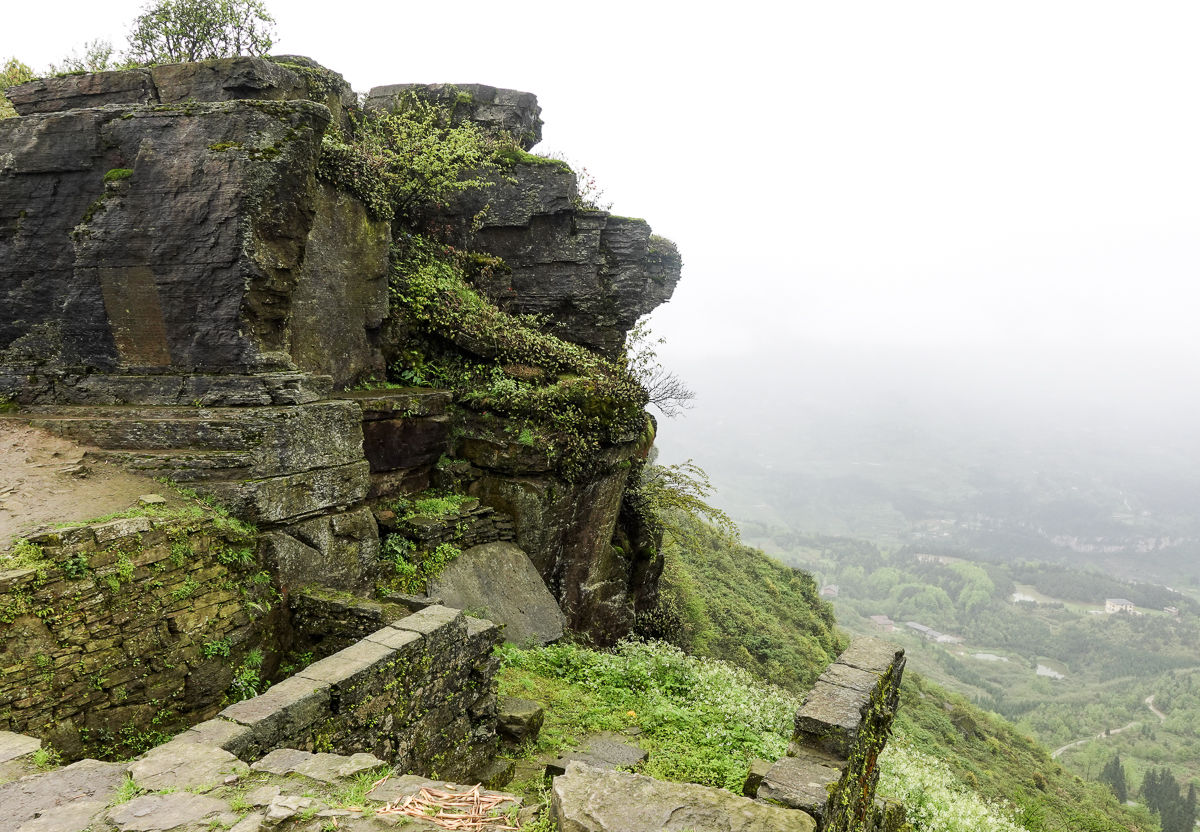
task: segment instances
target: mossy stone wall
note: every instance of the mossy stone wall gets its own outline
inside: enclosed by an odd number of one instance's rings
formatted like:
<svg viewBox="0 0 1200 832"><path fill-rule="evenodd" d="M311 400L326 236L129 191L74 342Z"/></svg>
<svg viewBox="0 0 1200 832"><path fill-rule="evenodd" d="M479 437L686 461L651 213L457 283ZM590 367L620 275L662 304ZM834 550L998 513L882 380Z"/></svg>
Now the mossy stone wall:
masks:
<svg viewBox="0 0 1200 832"><path fill-rule="evenodd" d="M20 567L0 571L0 729L38 736L68 758L129 756L169 738L176 730L214 715L224 705L235 671L252 649L272 646L281 607L272 579L255 560L253 532L222 518L136 516L40 535L30 541L41 553ZM255 672L264 678L269 667L263 666Z"/></svg>

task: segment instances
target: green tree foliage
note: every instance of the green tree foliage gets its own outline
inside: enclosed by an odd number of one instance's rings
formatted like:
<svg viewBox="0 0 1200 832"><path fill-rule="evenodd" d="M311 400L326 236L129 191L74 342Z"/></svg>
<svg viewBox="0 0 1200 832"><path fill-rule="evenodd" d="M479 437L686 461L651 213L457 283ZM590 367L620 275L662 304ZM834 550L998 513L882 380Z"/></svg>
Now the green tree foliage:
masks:
<svg viewBox="0 0 1200 832"><path fill-rule="evenodd" d="M261 0L158 0L144 8L135 21L129 36L128 58L142 64L183 62L241 55L265 55L271 48L274 39L273 20Z"/></svg>
<svg viewBox="0 0 1200 832"><path fill-rule="evenodd" d="M715 492L706 472L690 459L683 463L663 466L652 464L645 465L638 488L639 495L661 523L671 528L678 537L683 537L690 525L678 522L685 516L697 520L705 519L734 542L738 537L738 528L732 519L723 511L706 501Z"/></svg>
<svg viewBox="0 0 1200 832"><path fill-rule="evenodd" d="M13 57L7 60L0 72L0 119L14 117L18 115L12 105L2 93L10 87L30 81L36 77L34 71L27 65Z"/></svg>
<svg viewBox="0 0 1200 832"><path fill-rule="evenodd" d="M82 54L74 50L59 63L50 65L48 74L57 75L77 73L99 72L109 70L122 68L122 64L114 60L114 47L110 41L99 39L84 43Z"/></svg>
<svg viewBox="0 0 1200 832"><path fill-rule="evenodd" d="M1126 773L1118 752L1106 765L1100 775L1099 780L1109 785L1118 801L1124 804L1128 799L1128 789Z"/></svg>
<svg viewBox="0 0 1200 832"><path fill-rule="evenodd" d="M1163 832L1192 832L1196 819L1196 799L1194 785L1190 785L1185 797L1178 782L1167 768L1151 769L1146 772L1141 791L1142 796L1148 806L1159 815Z"/></svg>

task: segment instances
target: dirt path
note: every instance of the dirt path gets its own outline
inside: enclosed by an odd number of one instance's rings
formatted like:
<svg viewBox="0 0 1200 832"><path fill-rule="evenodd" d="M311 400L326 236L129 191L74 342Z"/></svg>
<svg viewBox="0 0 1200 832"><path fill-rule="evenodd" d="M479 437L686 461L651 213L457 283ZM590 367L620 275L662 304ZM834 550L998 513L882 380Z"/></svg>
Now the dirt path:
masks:
<svg viewBox="0 0 1200 832"><path fill-rule="evenodd" d="M0 552L6 551L14 540L53 524L86 520L133 507L141 494L164 492L169 499L172 493L150 478L133 474L113 465L83 458L88 448L20 423L0 422Z"/></svg>
<svg viewBox="0 0 1200 832"><path fill-rule="evenodd" d="M1056 749L1051 752L1051 757L1056 758L1071 748L1076 747L1096 739L1103 739L1109 736L1115 735L1134 728L1140 726L1140 721L1133 721L1126 725L1118 728L1114 728L1101 732L1096 735L1087 737L1067 744Z"/></svg>
<svg viewBox="0 0 1200 832"><path fill-rule="evenodd" d="M1100 739L1129 730L1140 725L1139 721L1134 721L1119 728L1114 728L1096 735L1071 742L1052 751L1051 758L1057 758L1063 753L1071 748L1076 747L1096 739ZM1148 709L1159 719L1160 723L1165 722L1166 714L1157 709L1154 704L1154 694L1143 700Z"/></svg>

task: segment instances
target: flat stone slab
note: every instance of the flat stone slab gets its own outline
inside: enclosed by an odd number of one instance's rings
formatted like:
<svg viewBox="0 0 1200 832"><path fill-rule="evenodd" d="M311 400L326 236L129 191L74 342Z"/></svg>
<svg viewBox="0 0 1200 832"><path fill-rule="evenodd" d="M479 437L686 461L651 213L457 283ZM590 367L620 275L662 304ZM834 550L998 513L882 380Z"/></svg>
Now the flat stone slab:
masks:
<svg viewBox="0 0 1200 832"><path fill-rule="evenodd" d="M111 809L107 815L107 820L124 832L166 832L196 821L229 812L229 804L216 799L186 792L175 793L143 795Z"/></svg>
<svg viewBox="0 0 1200 832"><path fill-rule="evenodd" d="M901 659L904 654L903 648L889 642L872 637L856 637L849 646L837 659L837 663L878 674L885 673L889 666Z"/></svg>
<svg viewBox="0 0 1200 832"><path fill-rule="evenodd" d="M42 813L36 818L28 821L17 828L16 832L83 832L92 827L93 820L108 807L105 801L81 799L52 808Z"/></svg>
<svg viewBox="0 0 1200 832"><path fill-rule="evenodd" d="M107 763L94 760L83 760L60 769L28 776L0 787L0 805L3 809L3 821L15 829L52 809L77 801L97 801L107 805L118 790L125 777L125 765L120 763Z"/></svg>
<svg viewBox="0 0 1200 832"><path fill-rule="evenodd" d="M764 776L756 792L756 798L794 809L801 809L819 818L823 818L831 787L841 779L843 772L834 759L821 759L811 756L783 757L773 765Z"/></svg>
<svg viewBox="0 0 1200 832"><path fill-rule="evenodd" d="M795 723L795 741L807 743L815 748L847 758L856 739L862 722L864 711L870 702L870 692L841 686L818 680L797 713Z"/></svg>
<svg viewBox="0 0 1200 832"><path fill-rule="evenodd" d="M331 783L337 780L352 777L358 774L384 765L383 761L368 753L359 753L349 756L338 755L329 753L312 753L291 749L279 749L273 751L251 766L253 770L266 772L283 776L291 774L299 774L322 782Z"/></svg>
<svg viewBox="0 0 1200 832"><path fill-rule="evenodd" d="M6 731L0 731L0 763L11 761L33 753L41 747L41 740L37 738Z"/></svg>
<svg viewBox="0 0 1200 832"><path fill-rule="evenodd" d="M225 785L230 777L241 778L249 773L250 767L229 752L216 747L190 742L173 741L152 750L128 766L128 773L138 787L148 791L156 791L168 789L183 790L207 789Z"/></svg>
<svg viewBox="0 0 1200 832"><path fill-rule="evenodd" d="M623 741L619 736L609 733L602 733L589 738L575 750L564 754L546 765L546 776L558 776L565 773L570 763L581 762L593 767L612 770L637 766L647 760L649 754L639 747Z"/></svg>
<svg viewBox="0 0 1200 832"><path fill-rule="evenodd" d="M816 821L805 812L761 803L722 790L696 785L664 782L640 775L611 771L573 761L565 774L555 778L552 789L551 816L559 825L561 832L723 832L816 832Z"/></svg>
<svg viewBox="0 0 1200 832"><path fill-rule="evenodd" d="M562 638L565 617L527 554L513 543L495 542L469 548L452 561L429 585L429 594L441 598L447 606L460 609L479 610L484 618L505 626L504 639L515 644L545 644Z"/></svg>
<svg viewBox="0 0 1200 832"><path fill-rule="evenodd" d="M539 704L530 700L507 696L499 698L497 717L497 730L501 737L513 743L519 743L531 738L536 738L544 721L544 710Z"/></svg>

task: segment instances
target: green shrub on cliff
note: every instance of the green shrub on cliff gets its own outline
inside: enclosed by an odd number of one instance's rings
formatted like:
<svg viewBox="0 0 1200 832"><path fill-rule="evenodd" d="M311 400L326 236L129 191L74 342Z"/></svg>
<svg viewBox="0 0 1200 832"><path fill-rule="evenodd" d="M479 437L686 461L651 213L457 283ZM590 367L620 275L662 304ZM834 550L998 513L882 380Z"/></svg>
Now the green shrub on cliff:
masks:
<svg viewBox="0 0 1200 832"><path fill-rule="evenodd" d="M491 135L473 122L453 124L445 108L410 95L394 113L365 112L359 119L348 137L331 128L324 136L317 176L358 196L375 218L418 222L423 209L438 205L452 195L468 189L487 187L486 175L500 169L499 154L511 142Z"/></svg>
<svg viewBox="0 0 1200 832"><path fill-rule="evenodd" d="M499 267L497 260L463 252L420 235L403 235L394 248L391 289L394 309L419 337L389 372L392 378L440 385L454 389L458 402L476 413L518 418L561 473L570 478L589 470L605 447L635 440L646 431L646 392L624 369L588 350L540 330L537 319L504 313L474 288L467 272Z"/></svg>

